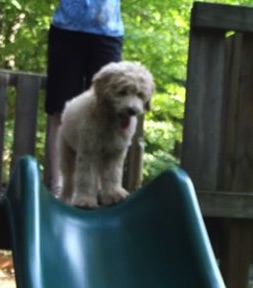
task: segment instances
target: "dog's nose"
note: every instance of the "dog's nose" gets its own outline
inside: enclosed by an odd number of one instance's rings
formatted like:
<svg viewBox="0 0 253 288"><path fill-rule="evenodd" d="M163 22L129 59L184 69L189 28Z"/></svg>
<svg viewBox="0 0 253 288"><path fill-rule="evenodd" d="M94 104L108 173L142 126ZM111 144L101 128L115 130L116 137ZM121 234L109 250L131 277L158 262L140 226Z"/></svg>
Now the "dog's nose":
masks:
<svg viewBox="0 0 253 288"><path fill-rule="evenodd" d="M139 113L139 109L138 109L134 107L130 107L127 109L127 113L129 116L133 116L138 114Z"/></svg>

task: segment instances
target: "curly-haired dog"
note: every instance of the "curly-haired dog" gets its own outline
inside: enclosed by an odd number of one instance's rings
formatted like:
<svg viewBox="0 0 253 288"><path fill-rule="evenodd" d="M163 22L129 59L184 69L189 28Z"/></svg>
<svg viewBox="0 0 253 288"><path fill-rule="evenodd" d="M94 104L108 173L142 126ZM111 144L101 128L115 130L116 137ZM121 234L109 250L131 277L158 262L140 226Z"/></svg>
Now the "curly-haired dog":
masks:
<svg viewBox="0 0 253 288"><path fill-rule="evenodd" d="M124 198L129 193L122 186L122 177L124 161L128 148L131 144L132 138L135 132L138 115L149 109L150 98L153 91L153 79L151 74L144 67L139 64L131 62L121 62L119 63L111 63L105 66L94 76L92 85L90 89L79 96L75 97L66 104L62 117L62 122L59 134L59 149L60 167L63 179L63 185L61 198L72 205L87 207L97 207L99 202L103 205L115 203Z"/></svg>

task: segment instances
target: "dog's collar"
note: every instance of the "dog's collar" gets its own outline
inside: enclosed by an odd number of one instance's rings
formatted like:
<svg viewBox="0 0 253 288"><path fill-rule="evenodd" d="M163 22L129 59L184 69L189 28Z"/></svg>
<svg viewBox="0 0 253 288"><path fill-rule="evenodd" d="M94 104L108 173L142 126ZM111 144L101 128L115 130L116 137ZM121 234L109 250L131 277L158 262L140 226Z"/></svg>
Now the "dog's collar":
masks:
<svg viewBox="0 0 253 288"><path fill-rule="evenodd" d="M120 125L121 129L125 130L126 129L129 127L130 123L130 117L127 115L121 115L120 120Z"/></svg>

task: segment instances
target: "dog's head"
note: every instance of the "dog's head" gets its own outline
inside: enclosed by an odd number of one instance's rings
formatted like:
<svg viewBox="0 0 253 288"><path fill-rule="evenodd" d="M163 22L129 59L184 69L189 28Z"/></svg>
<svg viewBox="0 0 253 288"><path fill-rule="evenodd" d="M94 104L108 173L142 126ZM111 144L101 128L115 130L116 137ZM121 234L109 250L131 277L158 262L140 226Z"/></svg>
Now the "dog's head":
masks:
<svg viewBox="0 0 253 288"><path fill-rule="evenodd" d="M153 77L149 71L141 65L137 63L124 61L117 63L111 63L103 67L93 78L93 86L98 103L104 105L108 105L113 111L111 112L127 117L136 116L143 113L146 110L150 110L150 102L154 87Z"/></svg>

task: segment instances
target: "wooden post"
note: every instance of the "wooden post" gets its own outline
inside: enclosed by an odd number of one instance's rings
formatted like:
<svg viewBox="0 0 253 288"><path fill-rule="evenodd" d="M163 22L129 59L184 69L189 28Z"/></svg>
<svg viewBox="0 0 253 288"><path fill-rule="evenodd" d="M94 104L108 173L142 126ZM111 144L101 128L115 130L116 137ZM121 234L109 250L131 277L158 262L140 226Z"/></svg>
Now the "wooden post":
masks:
<svg viewBox="0 0 253 288"><path fill-rule="evenodd" d="M230 191L244 192L253 190L253 179L252 175L253 167L253 73L253 34L237 34L229 44L234 48L228 50L227 73L226 82L226 89L224 95L224 104L223 135L222 155L220 166L220 176L218 188ZM235 288L240 287L244 288L248 287L248 281L249 269L252 258L253 234L253 222L245 219L226 219L224 223L221 260L221 269L226 283L229 288Z"/></svg>
<svg viewBox="0 0 253 288"><path fill-rule="evenodd" d="M50 124L50 117L47 116L46 133L45 151L44 160L44 176L43 174L44 182L45 184L48 189L51 189L51 168L50 161L51 163L50 157L49 142Z"/></svg>
<svg viewBox="0 0 253 288"><path fill-rule="evenodd" d="M139 117L136 132L132 142L132 144L129 150L126 161L126 167L123 178L123 185L127 190L131 192L135 190L141 186L143 174L143 152L144 148L143 131L144 117L143 115Z"/></svg>
<svg viewBox="0 0 253 288"><path fill-rule="evenodd" d="M19 157L25 154L30 154L34 155L35 151L36 136L37 122L38 104L38 100L40 84L40 80L38 77L31 75L19 75L17 82L17 94L16 109L15 126L13 155L11 168L11 170ZM22 145L19 144L22 143Z"/></svg>
<svg viewBox="0 0 253 288"><path fill-rule="evenodd" d="M240 219L228 219L224 220L223 224L220 261L221 263L221 270L225 283L228 288L240 288L238 287L246 288L248 287L249 271L250 264L252 259L252 231L253 229L252 220Z"/></svg>
<svg viewBox="0 0 253 288"><path fill-rule="evenodd" d="M191 176L198 192L202 190L202 198L208 199L204 195L208 190L212 200L218 191L224 191L223 196L237 192L236 199L240 199L239 192L253 192L253 179L252 174L253 166L253 55L252 34L237 35L231 46L225 46L227 31L234 31L253 32L253 8L247 7L195 2L192 12L187 82L187 94L182 155L182 166ZM252 234L252 222L240 216L244 213L236 213L240 219L228 218L223 221L223 237L221 243L221 268L228 288L247 288L249 265L251 260L253 239ZM227 213L232 217L236 217L232 212ZM248 194L244 193L244 200Z"/></svg>
<svg viewBox="0 0 253 288"><path fill-rule="evenodd" d="M8 75L0 75L0 192L1 194L2 186L2 170L3 160L4 142L5 122L6 112L6 94L7 86L9 78Z"/></svg>
<svg viewBox="0 0 253 288"><path fill-rule="evenodd" d="M204 190L215 190L217 185L220 148L220 126L222 114L222 100L224 80L225 44L224 32L200 31L192 30L190 37L187 83L187 92L184 122L184 131L181 163L183 167L190 175L197 189Z"/></svg>

